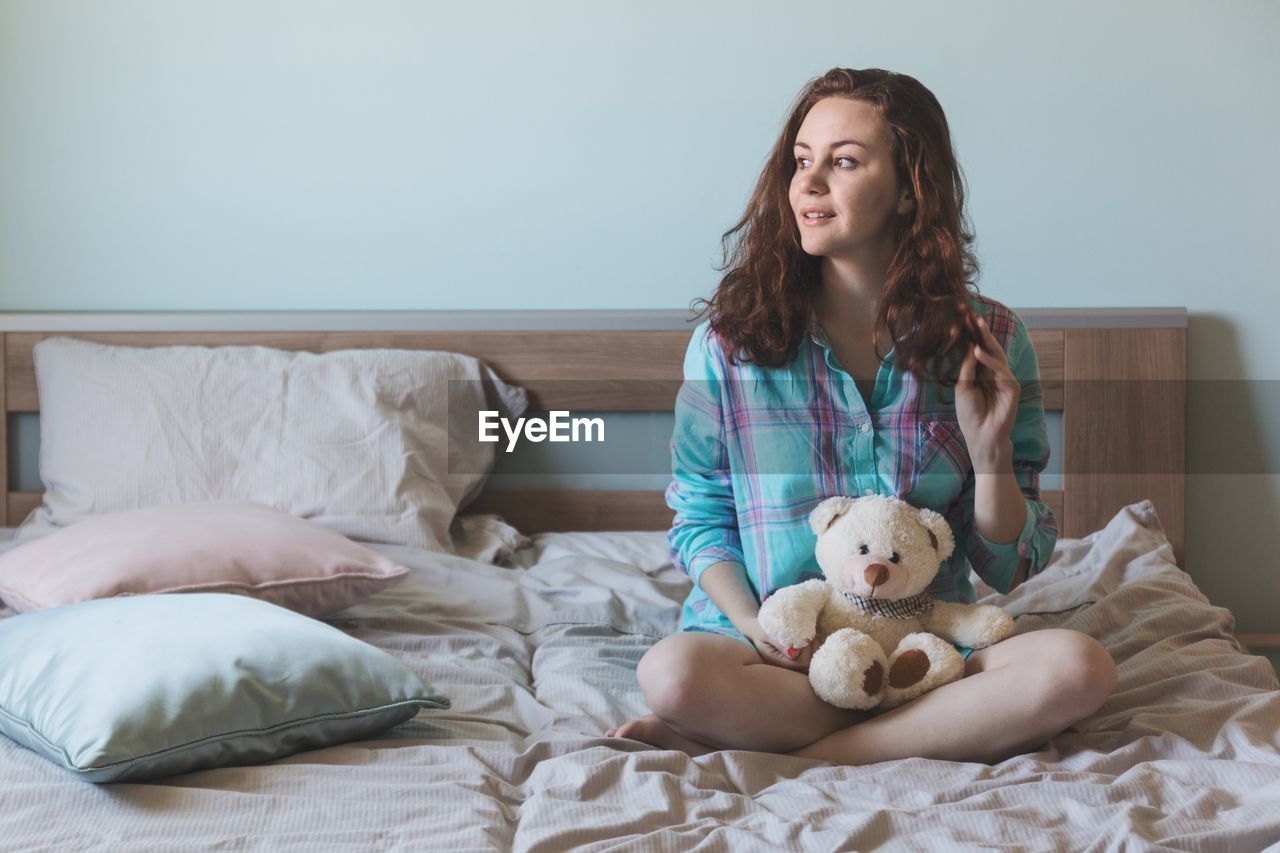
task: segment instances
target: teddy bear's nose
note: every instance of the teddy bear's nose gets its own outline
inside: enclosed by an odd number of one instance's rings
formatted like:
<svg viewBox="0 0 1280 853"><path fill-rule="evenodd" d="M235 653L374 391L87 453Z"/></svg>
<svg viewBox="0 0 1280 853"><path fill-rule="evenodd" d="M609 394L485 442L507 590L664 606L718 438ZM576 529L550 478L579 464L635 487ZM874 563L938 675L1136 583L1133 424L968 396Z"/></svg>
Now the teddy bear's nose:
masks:
<svg viewBox="0 0 1280 853"><path fill-rule="evenodd" d="M872 587L876 587L885 583L889 578L889 573L887 569L884 565L877 563L872 563L865 568L864 573L864 577L867 583Z"/></svg>

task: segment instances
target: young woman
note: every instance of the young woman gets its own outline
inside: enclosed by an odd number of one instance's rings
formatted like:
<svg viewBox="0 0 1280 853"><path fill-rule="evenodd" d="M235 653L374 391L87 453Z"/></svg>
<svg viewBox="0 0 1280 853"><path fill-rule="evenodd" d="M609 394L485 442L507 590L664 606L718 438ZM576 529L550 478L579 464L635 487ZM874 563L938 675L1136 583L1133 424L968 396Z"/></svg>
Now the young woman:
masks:
<svg viewBox="0 0 1280 853"><path fill-rule="evenodd" d="M681 631L658 642L640 661L637 676L652 713L606 733L697 754L721 748L771 751L857 765L912 756L989 763L1031 750L1101 706L1115 683L1115 665L1102 645L1080 632L1054 629L1023 633L966 655L965 677L883 713L841 710L817 699L805 675L813 647L791 660L756 621L760 602L778 589L820 575L807 515L824 497L889 494L943 513L957 538L956 554L942 566L930 592L941 600L974 601L969 568L1002 593L1044 568L1057 538L1054 516L1039 499L1038 477L1049 455L1036 356L1023 322L1005 306L975 293L977 266L963 212L963 187L944 114L934 95L912 77L881 71L837 68L810 83L798 97L742 219L725 236L726 272L688 349L673 438L673 477L666 499L676 514L669 540L676 562L696 582L683 608Z"/></svg>

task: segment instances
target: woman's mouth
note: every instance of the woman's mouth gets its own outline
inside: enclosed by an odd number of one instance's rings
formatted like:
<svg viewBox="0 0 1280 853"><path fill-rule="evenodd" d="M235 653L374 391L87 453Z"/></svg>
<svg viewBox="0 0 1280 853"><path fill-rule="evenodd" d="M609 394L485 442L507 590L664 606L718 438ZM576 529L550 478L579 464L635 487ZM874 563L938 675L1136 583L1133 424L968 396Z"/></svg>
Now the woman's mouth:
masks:
<svg viewBox="0 0 1280 853"><path fill-rule="evenodd" d="M820 226L825 224L832 220L835 216L834 214L820 213L813 212L804 214L800 217L804 225L812 227Z"/></svg>

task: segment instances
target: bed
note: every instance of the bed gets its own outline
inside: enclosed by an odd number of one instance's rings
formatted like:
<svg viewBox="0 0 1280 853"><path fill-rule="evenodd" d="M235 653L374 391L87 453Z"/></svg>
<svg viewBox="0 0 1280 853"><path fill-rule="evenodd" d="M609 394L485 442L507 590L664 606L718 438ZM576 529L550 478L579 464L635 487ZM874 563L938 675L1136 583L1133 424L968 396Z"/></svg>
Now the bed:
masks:
<svg viewBox="0 0 1280 853"><path fill-rule="evenodd" d="M1044 491L1060 520L1061 536L1049 568L1005 597L977 583L980 596L1015 613L1018 632L1065 626L1099 638L1118 663L1119 684L1101 709L1032 753L990 765L911 759L855 768L745 751L716 752L697 758L603 735L603 731L646 711L634 673L644 650L673 629L689 580L670 563L664 535L671 516L657 491L485 490L466 511L474 516L501 515L524 535L511 547L480 561L392 544L370 546L411 570L408 579L325 621L391 654L450 694L451 709L421 714L376 738L294 755L261 765L203 770L147 784L90 785L0 737L0 846L7 849L520 849L944 849L948 848L1258 850L1280 842L1280 686L1269 663L1241 648L1230 612L1207 601L1182 568L1185 435L1185 312L1169 310L1021 311L1037 347L1048 409L1062 412L1061 487ZM609 318L551 318L543 329L498 329L481 314L451 330L399 327L387 332L313 328L293 331L103 331L90 316L72 330L31 327L4 333L1 393L6 413L38 412L30 348L52 333L133 345L254 343L319 351L355 347L439 349L473 354L530 392L532 410L663 411L673 404L688 330L671 321L622 312ZM0 491L0 512L13 528L41 500L38 492Z"/></svg>

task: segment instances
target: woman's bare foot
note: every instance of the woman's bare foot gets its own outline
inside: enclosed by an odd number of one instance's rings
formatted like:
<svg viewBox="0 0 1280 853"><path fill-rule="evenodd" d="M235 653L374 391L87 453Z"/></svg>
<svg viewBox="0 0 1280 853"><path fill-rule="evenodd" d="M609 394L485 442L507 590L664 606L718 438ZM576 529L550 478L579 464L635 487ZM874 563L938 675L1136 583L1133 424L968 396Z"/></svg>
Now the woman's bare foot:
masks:
<svg viewBox="0 0 1280 853"><path fill-rule="evenodd" d="M691 756L699 756L715 750L711 747L678 734L670 726L655 715L650 714L628 722L618 728L605 731L606 737L619 737L637 740L660 748L683 751Z"/></svg>

